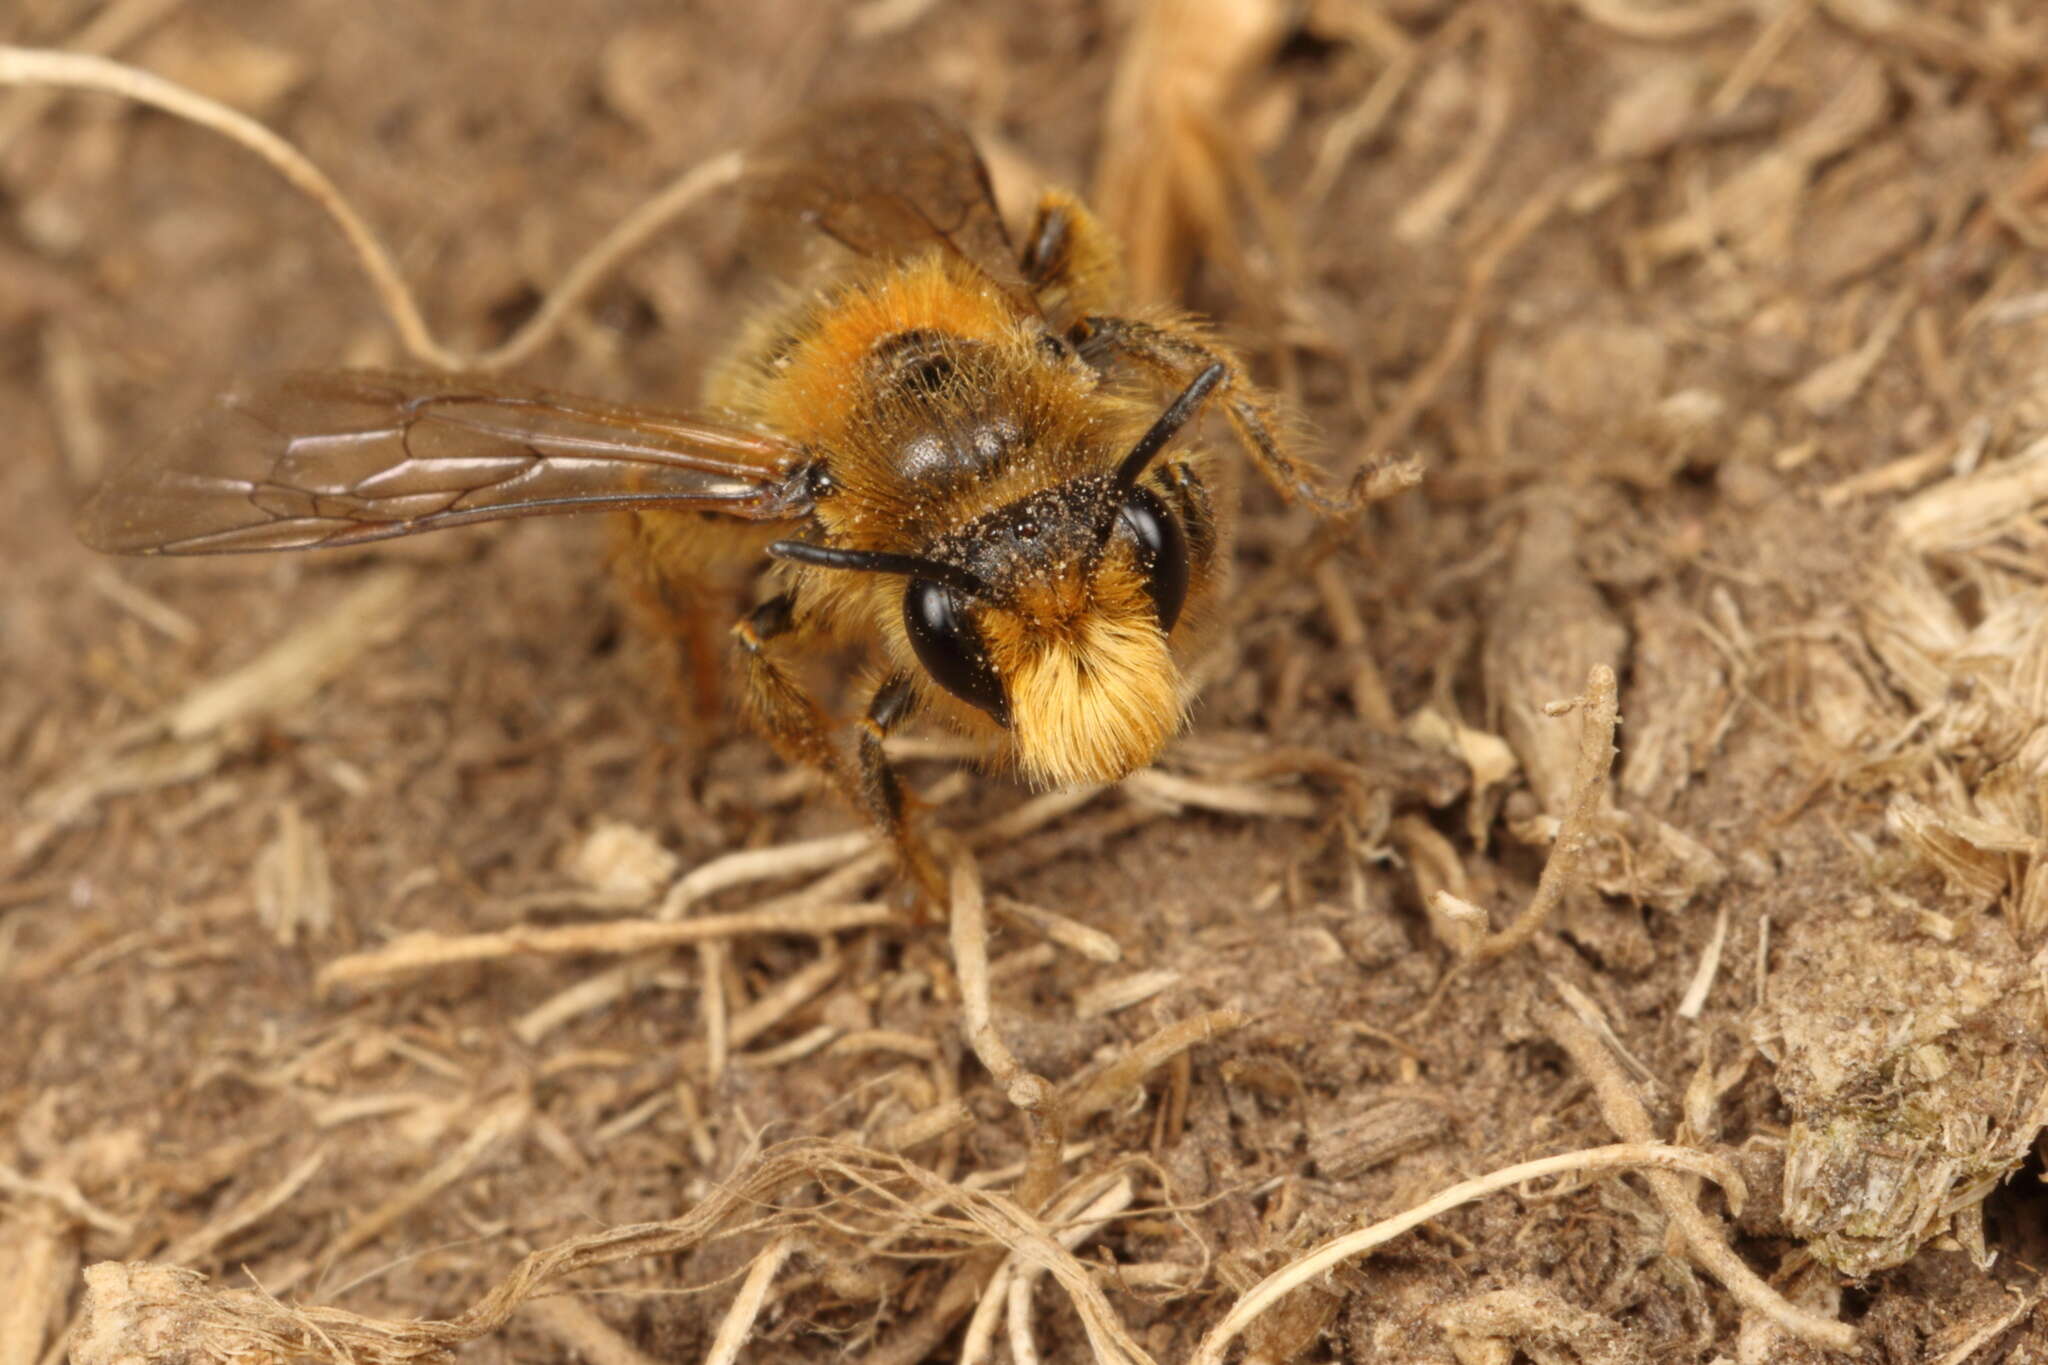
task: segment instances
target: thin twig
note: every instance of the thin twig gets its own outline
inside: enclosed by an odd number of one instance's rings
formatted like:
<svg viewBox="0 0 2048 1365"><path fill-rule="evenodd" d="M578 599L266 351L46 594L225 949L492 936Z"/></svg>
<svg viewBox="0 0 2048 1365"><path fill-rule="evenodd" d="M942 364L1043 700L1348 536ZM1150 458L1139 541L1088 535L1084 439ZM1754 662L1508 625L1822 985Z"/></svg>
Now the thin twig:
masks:
<svg viewBox="0 0 2048 1365"><path fill-rule="evenodd" d="M531 318L500 346L470 358L455 355L456 367L490 371L508 367L527 359L547 341L570 310L583 300L621 261L641 248L679 215L709 194L735 183L745 170L742 154L728 150L688 170L633 211L573 265L558 284L548 292Z"/></svg>
<svg viewBox="0 0 2048 1365"><path fill-rule="evenodd" d="M2015 1303L2003 1313L1994 1316L1932 1365L1965 1365L1969 1358L1995 1338L2009 1329L2041 1302L2041 1294L2028 1295L2009 1289L2015 1296Z"/></svg>
<svg viewBox="0 0 2048 1365"><path fill-rule="evenodd" d="M72 1181L65 1178L37 1178L28 1176L5 1164L0 1164L0 1191L21 1200L43 1200L77 1221L119 1238L126 1238L134 1232L131 1220L107 1213L91 1203Z"/></svg>
<svg viewBox="0 0 2048 1365"><path fill-rule="evenodd" d="M876 837L872 832L863 830L808 840L732 852L703 863L678 878L670 887L656 913L656 918L670 920L681 918L691 907L719 892L757 881L788 878L839 867L874 846Z"/></svg>
<svg viewBox="0 0 2048 1365"><path fill-rule="evenodd" d="M1144 1002L1179 984L1184 978L1184 973L1174 968L1154 968L1131 974L1079 990L1072 998L1073 1015L1079 1019L1090 1019L1118 1012Z"/></svg>
<svg viewBox="0 0 2048 1365"><path fill-rule="evenodd" d="M563 1346L577 1359L589 1365L654 1365L654 1361L601 1319L593 1310L576 1297L558 1296L530 1300L523 1307L524 1316Z"/></svg>
<svg viewBox="0 0 2048 1365"><path fill-rule="evenodd" d="M1337 641L1351 662L1350 701L1354 712L1368 728L1388 733L1396 732L1400 722L1384 680L1368 646L1367 630L1350 587L1333 559L1325 559L1316 565L1312 576Z"/></svg>
<svg viewBox="0 0 2048 1365"><path fill-rule="evenodd" d="M1003 917L1042 934L1049 940L1096 962L1113 963L1122 960L1122 948L1114 938L1100 930L1058 913L1003 896L993 898L990 907Z"/></svg>
<svg viewBox="0 0 2048 1365"><path fill-rule="evenodd" d="M1654 1143L1623 1143L1523 1162L1456 1185L1404 1213L1336 1238L1270 1275L1243 1294L1229 1312L1204 1337L1189 1365L1220 1365L1229 1344L1282 1297L1347 1260L1363 1254L1452 1209L1529 1180L1567 1173L1644 1169L1660 1172L1681 1171L1715 1180L1733 1195L1743 1188L1739 1175L1725 1162L1699 1151Z"/></svg>
<svg viewBox="0 0 2048 1365"><path fill-rule="evenodd" d="M1514 6L1482 6L1480 24L1484 32L1484 68L1473 97L1472 130L1464 143L1428 183L1409 198L1389 229L1397 241L1412 245L1440 237L1480 183L1512 125L1515 106L1530 62L1530 36Z"/></svg>
<svg viewBox="0 0 2048 1365"><path fill-rule="evenodd" d="M112 94L154 107L230 139L262 158L279 175L328 214L350 245L407 351L421 361L449 368L461 368L461 358L442 349L432 336L390 253L331 180L292 145L248 116L139 68L88 54L47 51L0 45L0 84L66 88Z"/></svg>
<svg viewBox="0 0 2048 1365"><path fill-rule="evenodd" d="M196 686L150 723L176 739L198 739L253 717L286 711L318 692L327 682L343 673L365 651L396 640L423 604L416 573L408 567L390 566L366 576L336 602L238 668Z"/></svg>
<svg viewBox="0 0 2048 1365"><path fill-rule="evenodd" d="M1242 1009L1224 1008L1178 1020L1162 1028L1093 1075L1070 1085L1065 1108L1070 1121L1077 1124L1109 1107L1144 1081L1155 1069L1198 1045L1229 1033L1245 1025L1250 1018Z"/></svg>
<svg viewBox="0 0 2048 1365"><path fill-rule="evenodd" d="M330 217L349 245L407 353L424 364L451 370L493 370L513 365L529 357L555 333L564 317L624 258L643 246L674 218L706 196L737 181L744 169L744 157L734 150L719 154L690 169L631 213L575 263L519 331L491 350L470 355L444 346L434 335L389 251L326 174L289 143L258 122L225 105L141 69L98 56L0 45L0 85L52 87L112 94L154 107L226 137L257 155Z"/></svg>
<svg viewBox="0 0 2048 1365"><path fill-rule="evenodd" d="M112 0L65 42L67 50L79 54L105 55L122 48L167 17L184 0ZM0 108L0 155L4 153L21 131L39 119L56 95L48 92L23 93Z"/></svg>
<svg viewBox="0 0 2048 1365"><path fill-rule="evenodd" d="M710 1349L704 1358L704 1365L732 1365L751 1332L775 1276L794 1249L793 1239L785 1237L773 1241L756 1257L718 1330Z"/></svg>
<svg viewBox="0 0 2048 1365"><path fill-rule="evenodd" d="M1697 1019L1703 1010L1718 972L1725 944L1730 915L1728 905L1725 899L1718 908L1715 923L1708 943L1693 977L1682 997L1676 1012L1679 1017L1691 1020Z"/></svg>
<svg viewBox="0 0 2048 1365"><path fill-rule="evenodd" d="M1542 227L1576 184L1573 177L1556 178L1537 190L1493 235L1471 260L1458 306L1438 348L1412 378L1392 406L1374 423L1361 445L1368 458L1389 452L1401 442L1478 336L1485 305L1495 279L1508 257Z"/></svg>
<svg viewBox="0 0 2048 1365"><path fill-rule="evenodd" d="M859 903L780 910L765 908L675 922L643 919L547 928L520 927L491 933L453 936L424 932L402 936L383 948L336 959L321 972L317 983L323 991L342 985L364 986L394 977L448 966L520 956L626 954L751 934L823 935L890 922L896 913L885 903Z"/></svg>
<svg viewBox="0 0 2048 1365"><path fill-rule="evenodd" d="M217 1215L201 1227L181 1238L155 1257L158 1262L169 1265L191 1265L201 1260L215 1249L290 1202L318 1172L326 1161L326 1152L315 1152L297 1165L279 1182L255 1198L241 1202Z"/></svg>
<svg viewBox="0 0 2048 1365"><path fill-rule="evenodd" d="M727 954L725 940L711 939L697 943L701 984L699 1001L704 1030L705 1077L715 1087L726 1069L729 1053L729 1019L725 985Z"/></svg>
<svg viewBox="0 0 2048 1365"><path fill-rule="evenodd" d="M993 1024L987 950L987 933L983 890L970 853L960 848L953 858L950 885L951 915L951 944L961 992L963 1020L969 1045L1015 1106L1036 1112L1051 1099L1051 1085L1021 1065Z"/></svg>
<svg viewBox="0 0 2048 1365"><path fill-rule="evenodd" d="M993 1343L996 1326L1002 1318L1013 1267L1011 1261L1005 1260L995 1269L981 1295L963 1338L959 1360L961 1365L982 1365L987 1360Z"/></svg>
<svg viewBox="0 0 2048 1365"><path fill-rule="evenodd" d="M1030 1329L1030 1308L1034 1291L1045 1270L1042 1264L1025 1264L1019 1266L1010 1279L1006 1296L1008 1334L1013 1361L1018 1365L1034 1365L1040 1359ZM1106 1222L1129 1207L1135 1196L1135 1190L1128 1176L1119 1176L1112 1185L1055 1235L1057 1241L1071 1253L1100 1230Z"/></svg>
<svg viewBox="0 0 2048 1365"><path fill-rule="evenodd" d="M880 1130L873 1135L872 1144L889 1153L905 1151L975 1125L976 1117L963 1101L951 1099L943 1101L929 1109Z"/></svg>
<svg viewBox="0 0 2048 1365"><path fill-rule="evenodd" d="M1222 813L1262 817L1311 819L1322 813L1325 805L1311 794L1243 783L1212 781L1169 773L1158 769L1144 769L1125 778L1121 785L1126 792L1161 801Z"/></svg>
<svg viewBox="0 0 2048 1365"><path fill-rule="evenodd" d="M526 1128L533 1114L531 1104L521 1096L502 1101L480 1117L465 1142L411 1184L342 1231L322 1254L318 1263L307 1262L278 1281L265 1285L270 1294L282 1293L311 1270L332 1267L349 1254L371 1242L415 1210L427 1204L467 1174L493 1147Z"/></svg>

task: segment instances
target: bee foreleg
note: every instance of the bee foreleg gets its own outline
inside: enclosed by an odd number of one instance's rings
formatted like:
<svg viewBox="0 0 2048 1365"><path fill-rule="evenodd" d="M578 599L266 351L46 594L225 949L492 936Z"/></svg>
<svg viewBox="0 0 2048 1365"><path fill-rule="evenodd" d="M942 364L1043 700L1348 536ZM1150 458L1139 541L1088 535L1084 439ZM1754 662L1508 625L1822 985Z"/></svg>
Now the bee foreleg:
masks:
<svg viewBox="0 0 2048 1365"><path fill-rule="evenodd" d="M1169 387L1183 387L1210 364L1224 364L1225 377L1214 393L1239 440L1263 474L1285 498L1303 500L1327 516L1347 516L1368 501L1363 478L1342 496L1327 492L1315 467L1290 455L1277 431L1279 424L1272 400L1248 380L1240 361L1192 333L1139 320L1107 316L1088 316L1074 327L1082 356L1099 365L1117 356L1141 366Z"/></svg>
<svg viewBox="0 0 2048 1365"><path fill-rule="evenodd" d="M883 745L888 734L915 711L915 694L908 676L894 673L881 683L872 696L861 724L858 746L858 767L861 804L891 836L900 842L905 826L901 785L885 756Z"/></svg>
<svg viewBox="0 0 2048 1365"><path fill-rule="evenodd" d="M911 835L902 788L884 754L883 742L891 730L914 713L916 694L908 677L891 674L873 693L859 728L856 762L849 763L841 746L833 742L830 722L793 673L774 657L773 642L795 628L795 598L787 592L765 602L732 628L743 670L743 698L748 719L786 761L819 771L892 843L904 867L927 895L942 900L944 881L930 855Z"/></svg>
<svg viewBox="0 0 2048 1365"><path fill-rule="evenodd" d="M850 778L841 755L831 740L829 721L795 676L773 656L769 646L776 638L789 633L795 623L795 599L786 592L766 601L733 627L742 673L742 698L747 718L785 760L818 770L859 802L859 791Z"/></svg>
<svg viewBox="0 0 2048 1365"><path fill-rule="evenodd" d="M884 742L890 732L916 712L916 693L909 677L899 673L886 677L874 691L860 726L858 746L858 799L863 808L892 841L902 864L935 903L943 903L945 882L929 850L911 833L900 783L884 752Z"/></svg>

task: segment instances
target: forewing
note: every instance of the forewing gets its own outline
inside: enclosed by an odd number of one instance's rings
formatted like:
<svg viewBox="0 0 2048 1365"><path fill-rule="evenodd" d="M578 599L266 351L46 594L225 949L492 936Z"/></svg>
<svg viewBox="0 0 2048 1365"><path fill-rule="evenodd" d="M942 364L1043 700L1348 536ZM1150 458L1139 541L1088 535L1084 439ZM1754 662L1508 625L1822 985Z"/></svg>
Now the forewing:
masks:
<svg viewBox="0 0 2048 1365"><path fill-rule="evenodd" d="M1036 308L995 202L987 171L969 136L950 119L920 102L876 99L826 107L764 142L748 154L743 241L757 255L780 251L788 259L770 263L786 272L804 269L820 236L861 257L895 260L938 248L961 257L1027 306Z"/></svg>
<svg viewBox="0 0 2048 1365"><path fill-rule="evenodd" d="M78 526L83 540L104 551L147 554L205 554L344 546L488 520L591 510L662 507L700 509L758 521L796 517L808 510L800 448L768 433L689 416L558 395L494 379L421 373L331 371L287 373L257 379L217 400L202 417L118 471L87 503Z"/></svg>

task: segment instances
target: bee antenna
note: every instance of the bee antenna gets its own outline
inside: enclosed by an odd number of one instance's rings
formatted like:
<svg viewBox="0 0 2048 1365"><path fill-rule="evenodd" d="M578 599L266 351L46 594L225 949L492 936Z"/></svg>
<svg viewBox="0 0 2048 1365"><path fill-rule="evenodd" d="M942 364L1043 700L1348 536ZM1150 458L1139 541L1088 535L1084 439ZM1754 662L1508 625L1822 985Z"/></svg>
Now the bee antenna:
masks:
<svg viewBox="0 0 2048 1365"><path fill-rule="evenodd" d="M766 552L773 557L822 568L902 575L936 582L973 597L988 597L988 586L977 576L958 566L913 555L822 546L800 541L783 540L769 544Z"/></svg>
<svg viewBox="0 0 2048 1365"><path fill-rule="evenodd" d="M1133 446L1118 467L1115 484L1119 492L1129 490L1157 454L1195 414L1203 400L1224 378L1227 366L1217 361L1205 368L1174 400Z"/></svg>

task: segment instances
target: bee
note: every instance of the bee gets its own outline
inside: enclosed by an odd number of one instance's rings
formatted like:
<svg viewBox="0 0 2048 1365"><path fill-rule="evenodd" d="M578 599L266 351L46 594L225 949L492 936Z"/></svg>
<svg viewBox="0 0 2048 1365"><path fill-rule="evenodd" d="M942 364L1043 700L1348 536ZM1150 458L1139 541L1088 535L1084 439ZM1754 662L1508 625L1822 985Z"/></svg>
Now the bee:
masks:
<svg viewBox="0 0 2048 1365"><path fill-rule="evenodd" d="M1273 400L1249 382L1242 362L1184 314L1128 306L1111 235L1069 192L1045 192L1020 249L1012 244L976 148L957 124L918 102L873 100L821 110L748 153L741 240L784 282L710 370L700 411L682 413L567 396L493 377L374 371L293 372L254 380L220 398L201 419L112 477L85 506L80 535L106 552L178 555L331 548L517 516L607 510L616 514L614 566L645 625L680 638L692 632L722 567L746 561L766 569L767 596L732 628L744 713L786 760L815 768L884 834L928 891L938 879L907 821L905 794L883 751L887 735L923 714L986 742L991 759L1045 789L1113 781L1153 761L1185 722L1192 696L1185 664L1226 578L1236 488L1213 453L1173 443L1204 409L1219 409L1258 469L1287 496L1342 510L1283 440ZM876 663L849 743L800 678L803 652L836 642L864 647Z"/></svg>

